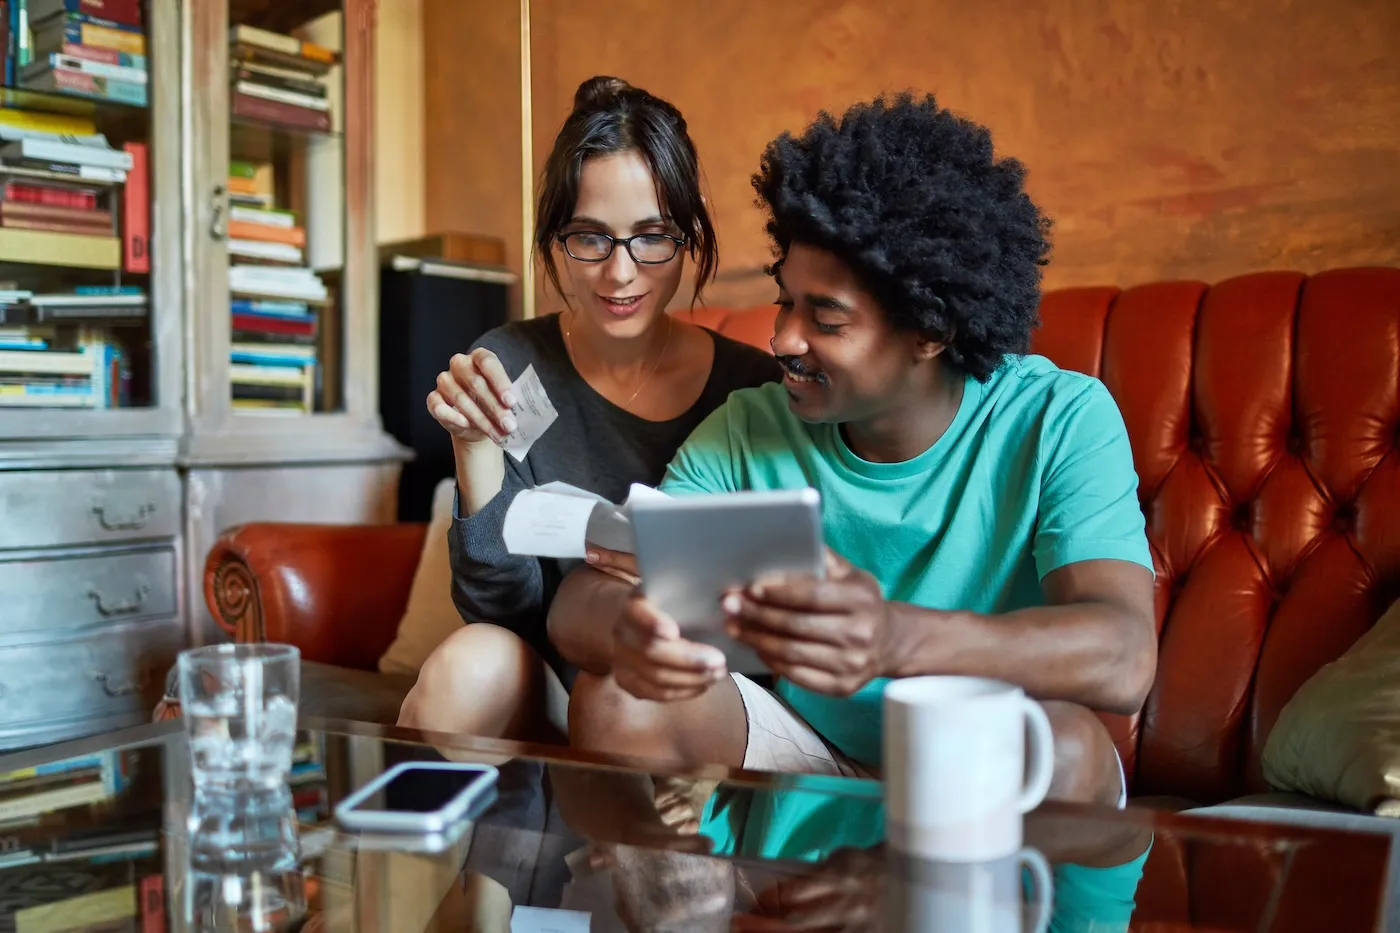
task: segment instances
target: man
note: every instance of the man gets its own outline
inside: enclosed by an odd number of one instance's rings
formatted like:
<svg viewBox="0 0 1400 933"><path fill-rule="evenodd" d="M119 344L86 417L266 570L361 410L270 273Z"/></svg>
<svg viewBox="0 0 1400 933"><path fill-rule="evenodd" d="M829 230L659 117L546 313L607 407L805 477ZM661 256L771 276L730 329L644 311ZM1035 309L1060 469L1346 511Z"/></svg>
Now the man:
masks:
<svg viewBox="0 0 1400 933"><path fill-rule="evenodd" d="M1026 354L1036 319L1049 224L1026 194L1021 163L995 158L988 130L939 108L933 98L907 96L854 106L838 121L824 114L798 138L785 134L769 145L754 181L779 258L774 270L779 292L773 350L787 373L783 383L738 392L698 428L673 459L661 489L673 495L812 486L820 491L830 560L828 577L759 580L723 598L731 634L754 648L778 678L776 694L726 670L718 650L682 640L675 625L629 588L616 555L602 555L567 579L551 611L549 632L562 653L584 670L571 700L571 741L583 747L691 763L714 762L763 770L879 773L882 690L887 678L931 673L994 676L1023 686L1048 712L1057 738L1053 798L1121 806L1126 794L1121 764L1097 712L1132 713L1140 709L1154 678L1153 572L1126 431L1115 403L1101 383Z"/></svg>

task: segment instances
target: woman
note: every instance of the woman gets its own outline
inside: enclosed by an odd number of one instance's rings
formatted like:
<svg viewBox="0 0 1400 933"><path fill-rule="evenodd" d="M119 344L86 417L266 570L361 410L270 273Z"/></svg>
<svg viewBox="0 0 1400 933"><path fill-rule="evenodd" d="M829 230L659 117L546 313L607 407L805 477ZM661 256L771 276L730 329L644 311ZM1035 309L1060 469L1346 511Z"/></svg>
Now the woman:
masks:
<svg viewBox="0 0 1400 933"><path fill-rule="evenodd" d="M734 390L781 378L773 357L665 313L679 286L688 254L695 265L695 299L713 277L718 259L714 230L702 196L698 160L683 117L671 104L616 78L596 77L583 83L547 161L537 209L535 244L551 282L566 300L562 313L506 325L484 335L470 353L455 355L426 400L430 413L453 437L458 488L449 543L454 601L468 625L448 638L425 663L401 710L399 723L423 729L498 737L542 738L548 667L569 688L574 674L548 642L545 617L557 586L573 562L510 555L502 542L503 520L512 498L521 490L558 479L621 502L633 482L656 486L681 441ZM532 365L559 416L519 463L499 445L514 428L510 385Z"/></svg>

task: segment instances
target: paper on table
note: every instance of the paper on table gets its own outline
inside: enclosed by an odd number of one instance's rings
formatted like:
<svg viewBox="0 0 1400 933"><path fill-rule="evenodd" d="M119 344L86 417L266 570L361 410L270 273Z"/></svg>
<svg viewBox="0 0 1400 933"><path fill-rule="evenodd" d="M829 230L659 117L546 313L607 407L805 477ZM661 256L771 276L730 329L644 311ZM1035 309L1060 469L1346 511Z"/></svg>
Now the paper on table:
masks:
<svg viewBox="0 0 1400 933"><path fill-rule="evenodd" d="M507 548L513 554L560 558L584 558L589 543L607 549L635 553L635 544L628 509L632 502L643 499L667 498L664 493L640 484L632 484L625 503L616 505L596 494L562 482L551 483L518 493L507 510L502 534Z"/></svg>
<svg viewBox="0 0 1400 933"><path fill-rule="evenodd" d="M502 447L519 462L523 461L533 443L543 434L558 416L536 372L531 363L512 385L512 390L517 400L512 412L517 422L517 428L505 438Z"/></svg>
<svg viewBox="0 0 1400 933"><path fill-rule="evenodd" d="M510 921L510 933L589 933L591 917L590 913L581 911L553 908L541 908L522 905L518 905L513 908Z"/></svg>

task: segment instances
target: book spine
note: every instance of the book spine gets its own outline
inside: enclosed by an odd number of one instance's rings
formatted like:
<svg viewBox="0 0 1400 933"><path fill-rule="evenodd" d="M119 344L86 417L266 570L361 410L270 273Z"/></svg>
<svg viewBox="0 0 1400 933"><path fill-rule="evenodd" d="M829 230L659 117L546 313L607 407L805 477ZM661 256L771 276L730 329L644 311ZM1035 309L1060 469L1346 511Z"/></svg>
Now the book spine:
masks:
<svg viewBox="0 0 1400 933"><path fill-rule="evenodd" d="M148 83L148 75L145 69L98 61L83 57L52 53L47 58L33 64L53 69L86 74L109 79L144 85Z"/></svg>
<svg viewBox="0 0 1400 933"><path fill-rule="evenodd" d="M74 21L70 18L63 28L61 45L74 44L97 48L109 49L133 55L146 56L146 46L144 33L130 32L112 25L99 25L94 23Z"/></svg>
<svg viewBox="0 0 1400 933"><path fill-rule="evenodd" d="M140 28L142 24L140 0L43 0L33 5L38 8L30 14L37 20L42 20L55 13L62 12L85 15L96 19L132 27Z"/></svg>
<svg viewBox="0 0 1400 933"><path fill-rule="evenodd" d="M15 67L16 61L15 50L12 43L13 35L10 18L11 6L9 0L0 0L0 54L4 54L4 69L3 82L6 87L14 86L16 79Z"/></svg>
<svg viewBox="0 0 1400 933"><path fill-rule="evenodd" d="M239 81L235 87L235 92L280 102L317 111L329 111L330 105L326 98L297 93L250 81Z"/></svg>
<svg viewBox="0 0 1400 933"><path fill-rule="evenodd" d="M296 128L324 132L329 132L331 128L330 114L326 111L319 111L295 106L281 102L254 97L243 93L234 93L232 97L232 107L234 115L251 119L290 126Z"/></svg>
<svg viewBox="0 0 1400 933"><path fill-rule="evenodd" d="M133 165L121 195L123 260L125 270L134 273L149 273L151 269L149 244L150 236L150 208L147 145L143 142L127 142L123 148L131 155Z"/></svg>
<svg viewBox="0 0 1400 933"><path fill-rule="evenodd" d="M254 66L235 67L234 77L237 83L247 82L292 93L305 95L312 98L323 99L328 96L328 90L324 84L316 81L286 76L258 69Z"/></svg>
<svg viewBox="0 0 1400 933"><path fill-rule="evenodd" d="M65 43L57 54L98 63L146 71L148 66L145 55L135 55L111 49L90 47L79 44Z"/></svg>
<svg viewBox="0 0 1400 933"><path fill-rule="evenodd" d="M39 219L63 221L73 223L110 224L112 217L111 211L92 208L29 202L16 199L0 199L0 220L11 219Z"/></svg>
<svg viewBox="0 0 1400 933"><path fill-rule="evenodd" d="M135 106L147 106L147 88L145 84L106 78L82 71L55 68L44 72L27 81L25 85L41 90L51 90L63 93L71 93L106 99Z"/></svg>
<svg viewBox="0 0 1400 933"><path fill-rule="evenodd" d="M5 201L79 209L96 209L97 195L90 191L81 191L68 188L10 182L0 189L0 195Z"/></svg>
<svg viewBox="0 0 1400 933"><path fill-rule="evenodd" d="M7 217L0 221L0 229L19 229L73 234L89 236L110 236L112 231L110 223L65 221L34 218L19 218Z"/></svg>
<svg viewBox="0 0 1400 933"><path fill-rule="evenodd" d="M304 228L296 227L289 228L248 222L230 218L226 235L231 239L237 239L280 244L298 248L304 247L306 243L306 234Z"/></svg>

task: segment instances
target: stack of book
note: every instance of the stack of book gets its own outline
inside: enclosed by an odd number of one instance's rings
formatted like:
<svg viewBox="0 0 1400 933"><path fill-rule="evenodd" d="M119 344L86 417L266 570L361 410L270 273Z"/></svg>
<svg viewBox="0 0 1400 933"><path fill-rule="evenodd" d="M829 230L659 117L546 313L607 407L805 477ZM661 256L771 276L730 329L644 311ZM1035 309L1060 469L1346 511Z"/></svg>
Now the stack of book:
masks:
<svg viewBox="0 0 1400 933"><path fill-rule="evenodd" d="M78 327L75 340L60 339L57 328L38 325L0 325L0 408L45 407L104 409L125 407L130 404L131 371L126 351L105 328Z"/></svg>
<svg viewBox="0 0 1400 933"><path fill-rule="evenodd" d="M149 212L146 143L132 141L117 149L84 118L7 109L0 110L0 261L149 273Z"/></svg>
<svg viewBox="0 0 1400 933"><path fill-rule="evenodd" d="M8 0L11 35L19 37L16 51L19 86L32 90L66 94L142 107L147 106L149 84L141 0Z"/></svg>
<svg viewBox="0 0 1400 933"><path fill-rule="evenodd" d="M240 24L230 29L230 94L232 113L237 118L306 131L330 132L334 126L324 77L338 59L338 54L330 49L287 35Z"/></svg>
<svg viewBox="0 0 1400 933"><path fill-rule="evenodd" d="M230 205L229 242L232 325L230 371L233 408L240 410L301 414L313 410L317 364L317 315L328 293L323 281L305 263L306 232L293 213L276 206L274 169L270 163L232 161L229 174Z"/></svg>
<svg viewBox="0 0 1400 933"><path fill-rule="evenodd" d="M67 809L99 803L115 796L127 784L126 759L120 752L108 751L0 774L0 826L26 822Z"/></svg>

